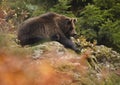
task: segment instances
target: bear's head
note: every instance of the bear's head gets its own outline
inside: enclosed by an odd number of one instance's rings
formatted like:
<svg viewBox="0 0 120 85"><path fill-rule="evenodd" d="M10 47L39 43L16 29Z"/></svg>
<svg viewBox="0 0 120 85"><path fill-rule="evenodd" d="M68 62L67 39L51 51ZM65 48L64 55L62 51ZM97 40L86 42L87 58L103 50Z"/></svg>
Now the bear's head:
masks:
<svg viewBox="0 0 120 85"><path fill-rule="evenodd" d="M67 38L73 37L77 35L77 33L75 29L75 24L77 20L78 19L66 17L62 17L61 21L60 28L64 34Z"/></svg>
<svg viewBox="0 0 120 85"><path fill-rule="evenodd" d="M77 20L74 18L68 18L70 19L66 19L65 23L66 23L65 27L64 31L65 29L65 34L69 39L69 37L73 37L77 35L77 33L75 29L75 24Z"/></svg>

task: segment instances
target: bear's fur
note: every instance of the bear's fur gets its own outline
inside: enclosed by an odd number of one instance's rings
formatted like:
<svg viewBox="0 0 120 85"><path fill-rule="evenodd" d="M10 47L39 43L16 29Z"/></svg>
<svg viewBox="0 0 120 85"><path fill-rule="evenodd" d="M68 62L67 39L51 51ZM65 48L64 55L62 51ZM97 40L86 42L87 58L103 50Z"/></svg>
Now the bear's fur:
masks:
<svg viewBox="0 0 120 85"><path fill-rule="evenodd" d="M47 13L40 16L31 18L23 22L20 26L18 30L18 40L19 40L21 45L23 46L26 45L30 45L38 42L44 40L48 40L57 41L64 45L65 47L70 48L76 51L78 51L78 50L75 45L70 38L71 37L75 35L76 35L75 26L76 19L67 17L66 16L55 13L49 12L51 13Z"/></svg>

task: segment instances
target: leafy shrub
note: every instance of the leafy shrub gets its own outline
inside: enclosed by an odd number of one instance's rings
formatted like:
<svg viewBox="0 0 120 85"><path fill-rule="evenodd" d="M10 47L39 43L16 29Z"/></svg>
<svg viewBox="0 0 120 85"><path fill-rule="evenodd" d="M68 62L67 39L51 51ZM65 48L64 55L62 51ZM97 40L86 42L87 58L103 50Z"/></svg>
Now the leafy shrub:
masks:
<svg viewBox="0 0 120 85"><path fill-rule="evenodd" d="M113 22L109 20L104 24L101 24L103 25L99 28L101 28L99 32L100 38L99 36L100 39L98 40L102 41L101 44L104 44L108 46L112 47L120 52L119 47L120 49L120 20L118 20L114 22Z"/></svg>
<svg viewBox="0 0 120 85"><path fill-rule="evenodd" d="M71 2L68 0L58 0L58 4L55 5L49 10L55 12L66 15L70 17L75 17L73 13L71 12L73 11L68 10L70 7L69 3Z"/></svg>
<svg viewBox="0 0 120 85"><path fill-rule="evenodd" d="M79 24L79 29L81 30L81 34L87 36L89 36L85 38L88 38L90 40L97 39L99 30L100 30L99 26L103 23L104 19L102 13L102 12L99 8L94 5L89 5L85 7L85 9L79 14L81 15L79 19L80 19Z"/></svg>

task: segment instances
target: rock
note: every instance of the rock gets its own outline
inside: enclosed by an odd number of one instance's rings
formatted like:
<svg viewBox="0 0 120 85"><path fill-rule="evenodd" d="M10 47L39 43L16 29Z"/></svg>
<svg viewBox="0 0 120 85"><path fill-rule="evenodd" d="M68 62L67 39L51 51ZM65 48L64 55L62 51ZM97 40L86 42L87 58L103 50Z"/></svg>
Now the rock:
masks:
<svg viewBox="0 0 120 85"><path fill-rule="evenodd" d="M52 42L46 42L42 44L36 45L38 46L33 46L32 49L33 49L33 53L32 57L35 59L42 57L44 56L42 55L49 53L53 53L53 55L64 55L67 51L65 47L64 49L64 46L58 42L54 41L50 41Z"/></svg>

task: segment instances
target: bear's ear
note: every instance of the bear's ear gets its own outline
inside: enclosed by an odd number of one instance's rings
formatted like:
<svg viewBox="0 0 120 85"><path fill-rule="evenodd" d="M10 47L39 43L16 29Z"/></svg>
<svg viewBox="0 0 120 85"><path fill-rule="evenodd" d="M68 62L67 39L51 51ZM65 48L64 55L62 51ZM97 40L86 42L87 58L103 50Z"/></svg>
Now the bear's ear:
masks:
<svg viewBox="0 0 120 85"><path fill-rule="evenodd" d="M75 24L77 22L77 18L72 18L72 20Z"/></svg>

